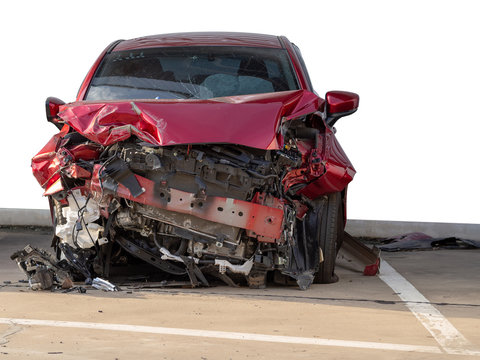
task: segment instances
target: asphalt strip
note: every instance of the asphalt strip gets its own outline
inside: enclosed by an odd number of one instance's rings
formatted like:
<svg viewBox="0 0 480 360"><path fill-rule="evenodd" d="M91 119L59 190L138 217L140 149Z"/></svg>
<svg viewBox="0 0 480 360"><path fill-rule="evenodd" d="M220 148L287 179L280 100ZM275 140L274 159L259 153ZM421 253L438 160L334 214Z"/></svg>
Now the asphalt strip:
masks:
<svg viewBox="0 0 480 360"><path fill-rule="evenodd" d="M438 343L443 351L448 354L465 355L473 355L480 356L480 351L474 348L472 344L423 296L415 287L384 260L382 259L379 278L384 281L404 302L407 307L430 333Z"/></svg>

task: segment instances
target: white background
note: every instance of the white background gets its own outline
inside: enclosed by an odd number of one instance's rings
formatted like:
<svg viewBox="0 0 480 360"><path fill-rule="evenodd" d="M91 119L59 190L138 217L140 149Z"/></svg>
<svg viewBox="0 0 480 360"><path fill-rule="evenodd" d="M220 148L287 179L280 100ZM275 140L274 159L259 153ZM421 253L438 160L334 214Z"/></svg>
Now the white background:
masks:
<svg viewBox="0 0 480 360"><path fill-rule="evenodd" d="M67 102L74 101L77 90L88 70L100 53L111 41L161 33L189 31L241 31L285 35L301 48L316 91L321 95L330 90L346 90L360 93L360 111L337 122L337 136L358 172L349 189L349 218L364 219L480 223L479 151L480 69L480 8L475 1L254 1L85 1L4 1L0 6L1 53L0 57L1 141L0 208L47 208L47 202L30 171L30 160L57 130L45 120L44 99L49 96L56 96Z"/></svg>

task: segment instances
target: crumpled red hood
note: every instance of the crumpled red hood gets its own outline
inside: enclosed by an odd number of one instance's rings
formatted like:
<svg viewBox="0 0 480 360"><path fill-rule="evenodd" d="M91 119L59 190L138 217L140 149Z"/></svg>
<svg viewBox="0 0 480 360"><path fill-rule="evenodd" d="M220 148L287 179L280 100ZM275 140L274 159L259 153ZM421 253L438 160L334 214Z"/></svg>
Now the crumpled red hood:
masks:
<svg viewBox="0 0 480 360"><path fill-rule="evenodd" d="M160 146L183 144L214 143L229 143L264 149L279 149L281 146L277 132L282 119L290 119L317 111L322 99L307 90L295 90L295 91L228 97L205 100L130 100L101 102L89 102L83 101L62 105L58 116L77 131L87 138L102 145L109 145L126 139L133 135L149 143Z"/></svg>

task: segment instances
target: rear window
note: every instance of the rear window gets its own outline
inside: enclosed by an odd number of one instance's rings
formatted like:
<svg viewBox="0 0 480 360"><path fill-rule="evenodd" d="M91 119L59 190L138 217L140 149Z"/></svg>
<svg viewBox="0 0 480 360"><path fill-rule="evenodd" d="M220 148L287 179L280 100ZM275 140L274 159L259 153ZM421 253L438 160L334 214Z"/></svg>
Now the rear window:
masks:
<svg viewBox="0 0 480 360"><path fill-rule="evenodd" d="M276 92L294 90L299 88L286 51L282 49L242 47L203 46L205 47L178 47L143 49L110 53L106 56L91 82L85 100L97 101L102 100L137 99L206 99L218 97Z"/></svg>

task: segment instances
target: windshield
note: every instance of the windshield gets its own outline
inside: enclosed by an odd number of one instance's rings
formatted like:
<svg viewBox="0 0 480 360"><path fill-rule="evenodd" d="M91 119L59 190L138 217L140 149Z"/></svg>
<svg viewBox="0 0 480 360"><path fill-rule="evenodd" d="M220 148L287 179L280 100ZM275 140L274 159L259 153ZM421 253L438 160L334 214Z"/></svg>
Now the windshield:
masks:
<svg viewBox="0 0 480 360"><path fill-rule="evenodd" d="M206 99L218 97L286 91L298 89L297 80L292 70L286 50L267 48L245 47L201 46L203 47L173 47L114 52L107 55L93 78L85 99L94 101L105 100L138 99Z"/></svg>

